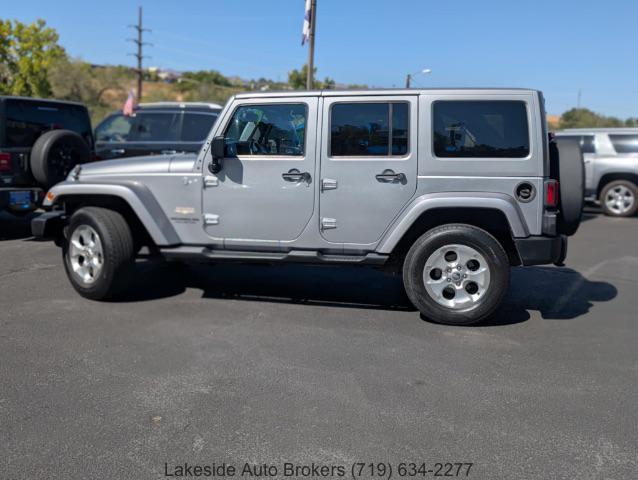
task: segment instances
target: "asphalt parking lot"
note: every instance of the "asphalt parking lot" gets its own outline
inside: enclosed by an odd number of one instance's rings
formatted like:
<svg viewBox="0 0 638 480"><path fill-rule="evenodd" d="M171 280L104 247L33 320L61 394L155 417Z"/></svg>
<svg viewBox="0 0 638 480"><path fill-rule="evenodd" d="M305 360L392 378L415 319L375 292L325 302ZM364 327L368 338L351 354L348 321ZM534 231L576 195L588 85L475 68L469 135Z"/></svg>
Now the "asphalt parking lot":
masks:
<svg viewBox="0 0 638 480"><path fill-rule="evenodd" d="M67 282L57 247L30 239L26 221L0 217L0 479L81 478L165 478L165 464L255 463L350 464L355 461L398 462L474 462L469 478L488 479L512 478L629 479L638 471L638 219L608 219L591 210L571 244L566 267L535 267L513 270L511 288L504 308L489 325L467 328L442 326L423 321L406 300L400 279L362 268L238 266L234 265L196 266L183 269L166 265L140 264L130 296L118 303L96 303L80 298Z"/></svg>

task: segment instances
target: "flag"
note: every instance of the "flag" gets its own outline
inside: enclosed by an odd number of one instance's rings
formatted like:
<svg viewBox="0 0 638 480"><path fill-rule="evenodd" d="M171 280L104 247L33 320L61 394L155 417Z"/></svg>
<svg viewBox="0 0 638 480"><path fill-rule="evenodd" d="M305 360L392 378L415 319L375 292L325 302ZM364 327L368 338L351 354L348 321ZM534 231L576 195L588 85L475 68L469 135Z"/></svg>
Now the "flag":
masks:
<svg viewBox="0 0 638 480"><path fill-rule="evenodd" d="M305 5L305 12L302 33L302 47L309 39L310 34L311 16L311 0L306 0Z"/></svg>
<svg viewBox="0 0 638 480"><path fill-rule="evenodd" d="M129 93L128 97L123 107L122 111L125 116L129 116L133 115L136 101L135 95L133 89L131 89Z"/></svg>

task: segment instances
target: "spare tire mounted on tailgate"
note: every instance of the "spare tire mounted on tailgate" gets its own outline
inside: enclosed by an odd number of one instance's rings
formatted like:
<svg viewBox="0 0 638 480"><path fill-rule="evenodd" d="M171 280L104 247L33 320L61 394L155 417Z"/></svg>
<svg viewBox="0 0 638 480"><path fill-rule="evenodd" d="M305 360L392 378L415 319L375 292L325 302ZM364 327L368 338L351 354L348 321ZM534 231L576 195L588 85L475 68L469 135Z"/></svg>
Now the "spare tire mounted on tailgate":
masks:
<svg viewBox="0 0 638 480"><path fill-rule="evenodd" d="M584 200L584 164L581 150L578 142L570 139L556 137L550 143L551 176L558 179L560 187L559 198L559 208L558 229L560 233L571 236L575 233L580 225Z"/></svg>
<svg viewBox="0 0 638 480"><path fill-rule="evenodd" d="M90 148L80 135L70 130L52 130L39 137L32 148L30 160L31 171L36 181L44 187L48 188L64 180L73 167L78 164L85 163L90 160Z"/></svg>

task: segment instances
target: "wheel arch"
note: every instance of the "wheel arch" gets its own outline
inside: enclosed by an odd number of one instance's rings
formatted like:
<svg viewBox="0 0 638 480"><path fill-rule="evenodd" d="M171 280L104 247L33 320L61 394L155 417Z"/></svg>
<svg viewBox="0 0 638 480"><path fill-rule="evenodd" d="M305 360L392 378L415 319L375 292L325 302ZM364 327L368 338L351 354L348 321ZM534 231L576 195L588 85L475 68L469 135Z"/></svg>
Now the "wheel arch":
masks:
<svg viewBox="0 0 638 480"><path fill-rule="evenodd" d="M179 244L179 237L157 201L150 191L143 185L120 185L88 184L64 182L57 185L50 190L45 200L45 207L63 206L67 215L84 206L98 206L112 209L121 213L136 232L146 236L157 246L167 246Z"/></svg>
<svg viewBox="0 0 638 480"><path fill-rule="evenodd" d="M378 249L379 253L388 253L394 258L401 258L420 235L437 226L452 223L459 223L471 225L483 229L495 237L506 251L511 265L521 265L521 259L513 238L529 236L529 232L516 203L500 196L496 197L481 197L483 201L476 197L455 197L456 201L438 201L431 202L423 201L413 205L383 240Z"/></svg>
<svg viewBox="0 0 638 480"><path fill-rule="evenodd" d="M632 172L612 172L602 175L598 183L596 193L596 198L599 199L602 192L605 186L611 182L619 180L627 180L633 183L638 187L638 173Z"/></svg>

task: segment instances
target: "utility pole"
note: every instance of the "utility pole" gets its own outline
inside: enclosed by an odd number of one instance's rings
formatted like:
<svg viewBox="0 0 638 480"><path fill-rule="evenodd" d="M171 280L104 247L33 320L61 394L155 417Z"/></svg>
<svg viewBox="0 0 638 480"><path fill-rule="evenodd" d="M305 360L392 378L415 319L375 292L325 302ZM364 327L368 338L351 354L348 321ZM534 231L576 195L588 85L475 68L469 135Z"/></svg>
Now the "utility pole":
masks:
<svg viewBox="0 0 638 480"><path fill-rule="evenodd" d="M582 90L580 89L578 90L577 99L577 108L580 109L581 107L581 102Z"/></svg>
<svg viewBox="0 0 638 480"><path fill-rule="evenodd" d="M411 78L412 75L411 74L407 74L406 79L406 88L408 89L410 88Z"/></svg>
<svg viewBox="0 0 638 480"><path fill-rule="evenodd" d="M314 85L314 52L315 38L316 16L316 0L311 0L310 24L309 41L309 54L307 76L307 90L312 90Z"/></svg>
<svg viewBox="0 0 638 480"><path fill-rule="evenodd" d="M143 32L149 32L152 30L143 28L142 17L142 8L141 5L138 9L138 21L137 25L129 25L129 28L134 28L137 32L137 37L126 39L137 45L137 52L127 54L136 57L137 61L137 102L142 101L142 82L143 78L142 59L151 57L143 56L143 45L153 45L143 41Z"/></svg>

